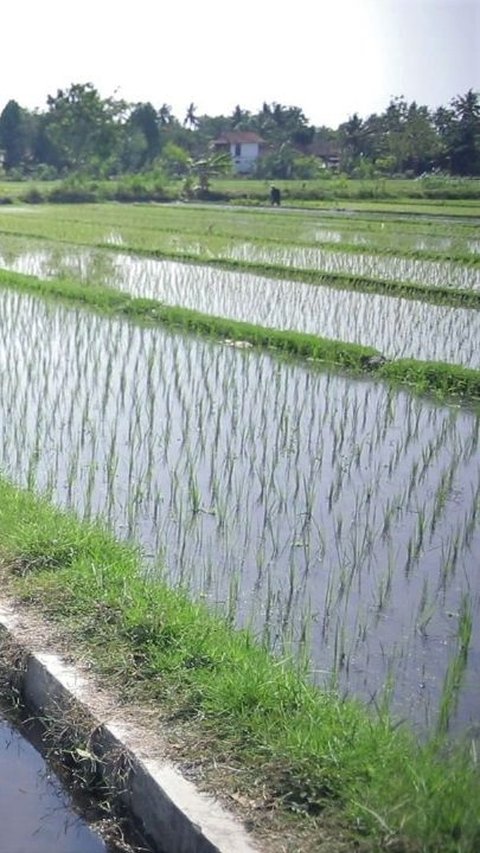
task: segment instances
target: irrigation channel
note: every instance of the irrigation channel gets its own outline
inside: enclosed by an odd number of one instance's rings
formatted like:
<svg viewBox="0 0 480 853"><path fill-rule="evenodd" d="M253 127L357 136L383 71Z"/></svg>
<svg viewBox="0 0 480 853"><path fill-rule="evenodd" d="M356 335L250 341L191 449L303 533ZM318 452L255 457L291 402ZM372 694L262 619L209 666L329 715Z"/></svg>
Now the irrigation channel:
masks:
<svg viewBox="0 0 480 853"><path fill-rule="evenodd" d="M478 728L480 700L480 471L479 458L480 416L469 409L437 404L368 379L354 380L311 365L290 363L262 353L96 315L9 290L0 292L0 450L3 470L14 482L34 488L85 517L103 516L117 535L141 542L150 576L163 572L171 583L180 583L240 624L248 625L280 654L292 654L308 646L313 679L359 695L375 705L383 701L386 685L395 715L411 719L422 730L435 727L441 706L454 731ZM470 646L453 694L443 689L458 658L460 638Z"/></svg>
<svg viewBox="0 0 480 853"><path fill-rule="evenodd" d="M480 369L480 311L436 305L395 297L341 290L298 282L271 279L243 272L229 272L205 266L142 258L126 254L54 244L14 237L0 237L0 265L4 268L45 278L64 277L89 284L106 283L133 296L153 298L171 305L178 305L206 313L275 328L296 330L328 338L373 346L389 358L412 358L453 363ZM480 271L473 270L474 274L480 276Z"/></svg>
<svg viewBox="0 0 480 853"><path fill-rule="evenodd" d="M79 804L75 806L71 797L64 789L60 781L36 747L33 733L24 727L22 732L9 723L0 713L0 776L1 782L0 811L0 853L82 853L112 853L119 848L108 846L89 826L79 811Z"/></svg>

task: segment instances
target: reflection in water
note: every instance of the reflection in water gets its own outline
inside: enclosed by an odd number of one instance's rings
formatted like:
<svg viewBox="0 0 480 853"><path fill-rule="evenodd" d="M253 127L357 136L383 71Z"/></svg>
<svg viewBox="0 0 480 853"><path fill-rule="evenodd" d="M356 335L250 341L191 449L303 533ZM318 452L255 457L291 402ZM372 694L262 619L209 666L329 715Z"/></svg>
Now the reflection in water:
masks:
<svg viewBox="0 0 480 853"><path fill-rule="evenodd" d="M231 318L268 327L297 330L327 338L372 346L390 358L412 358L453 363L480 369L480 312L379 295L324 287L289 281L275 280L243 272L229 272L207 267L138 257L106 251L62 246L17 242L15 251L15 240L0 238L0 264L8 268L45 278L58 277L73 278L87 284L109 285L135 296L154 298L171 305L178 305L213 315Z"/></svg>
<svg viewBox="0 0 480 853"><path fill-rule="evenodd" d="M2 292L0 300L0 456L4 472L15 481L52 494L53 499L87 517L102 515L118 535L138 540L155 567L161 562L170 581L183 584L254 629L274 646L290 648L302 634L310 638L315 676L320 682L334 673L341 685L371 700L393 673L397 711L429 725L435 716L447 667L458 644L459 613L467 595L474 625L465 682L456 717L461 726L477 721L480 704L480 579L476 557L480 550L480 417L468 411L439 405L392 390L375 381L346 379L333 373L274 360L268 355L88 314L13 292Z"/></svg>
<svg viewBox="0 0 480 853"><path fill-rule="evenodd" d="M0 853L106 853L105 844L73 809L69 798L62 788L57 778L34 747L17 731L0 717Z"/></svg>
<svg viewBox="0 0 480 853"><path fill-rule="evenodd" d="M269 247L247 243L243 245L237 244L232 246L228 256L236 260L273 264L304 269L318 269L333 273L364 276L390 281L401 281L412 282L424 285L464 288L475 290L480 289L480 270L475 266L451 262L447 260L430 261L401 256L387 256L372 254L342 252L305 247Z"/></svg>

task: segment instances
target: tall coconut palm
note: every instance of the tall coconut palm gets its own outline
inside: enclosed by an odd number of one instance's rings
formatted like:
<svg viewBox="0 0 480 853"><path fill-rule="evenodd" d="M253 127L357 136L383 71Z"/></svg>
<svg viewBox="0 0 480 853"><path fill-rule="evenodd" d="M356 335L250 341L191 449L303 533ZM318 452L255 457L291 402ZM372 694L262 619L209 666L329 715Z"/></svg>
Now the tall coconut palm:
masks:
<svg viewBox="0 0 480 853"><path fill-rule="evenodd" d="M195 103L191 102L187 109L186 115L184 121L184 126L190 126L191 130L197 127L199 123L199 119L196 115L196 109Z"/></svg>
<svg viewBox="0 0 480 853"><path fill-rule="evenodd" d="M172 124L174 119L171 106L165 103L163 103L158 112L158 120L161 127L164 127Z"/></svg>

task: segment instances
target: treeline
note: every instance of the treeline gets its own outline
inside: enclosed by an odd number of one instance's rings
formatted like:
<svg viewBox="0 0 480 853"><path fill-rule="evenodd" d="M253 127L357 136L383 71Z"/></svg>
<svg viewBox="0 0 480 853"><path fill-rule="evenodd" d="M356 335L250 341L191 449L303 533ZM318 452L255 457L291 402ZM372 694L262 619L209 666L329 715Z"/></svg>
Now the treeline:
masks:
<svg viewBox="0 0 480 853"><path fill-rule="evenodd" d="M150 102L133 104L113 98L102 98L91 83L75 84L48 97L46 111L29 111L11 99L0 114L0 160L7 178L53 179L74 174L105 178L155 169L167 177L188 177L193 164L211 156L211 141L226 131L240 130L257 132L266 143L263 157L258 162L255 178L308 179L318 177L328 166L351 176L363 178L400 175L413 176L434 172L458 176L480 176L480 94L472 90L434 111L400 97L392 99L384 112L364 119L355 114L336 129L311 125L300 107L265 103L256 114L237 106L231 116L198 116L194 103L189 105L184 117L176 118L167 103L156 109Z"/></svg>

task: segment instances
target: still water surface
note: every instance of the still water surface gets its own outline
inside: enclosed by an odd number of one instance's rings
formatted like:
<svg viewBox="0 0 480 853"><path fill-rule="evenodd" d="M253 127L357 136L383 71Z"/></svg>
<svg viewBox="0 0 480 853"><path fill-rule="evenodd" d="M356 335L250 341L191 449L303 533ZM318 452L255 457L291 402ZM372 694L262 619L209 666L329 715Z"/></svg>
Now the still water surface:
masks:
<svg viewBox="0 0 480 853"><path fill-rule="evenodd" d="M0 716L0 853L108 853L109 849L98 835L94 833L74 808L71 799L64 790L59 780L46 763L42 756L28 740Z"/></svg>
<svg viewBox="0 0 480 853"><path fill-rule="evenodd" d="M372 346L389 358L412 358L461 364L471 368L480 368L480 311L431 304L372 293L365 293L268 278L243 272L234 272L172 261L162 261L120 253L0 236L0 266L43 278L64 277L90 284L107 285L136 297L145 297L214 315L284 330L295 330L327 338Z"/></svg>
<svg viewBox="0 0 480 853"><path fill-rule="evenodd" d="M0 456L3 471L14 481L43 491L86 517L102 515L117 535L140 541L152 571L163 572L171 583L180 583L266 638L274 648L292 650L304 635L311 648L313 677L320 683L332 682L377 704L391 679L395 712L427 727L434 726L447 669L458 649L459 618L466 605L473 623L464 682L456 711L456 725L461 728L478 725L480 702L480 498L479 415L466 409L452 408L393 390L369 379L355 380L310 366L278 361L271 356L89 314L9 291L0 295Z"/></svg>

